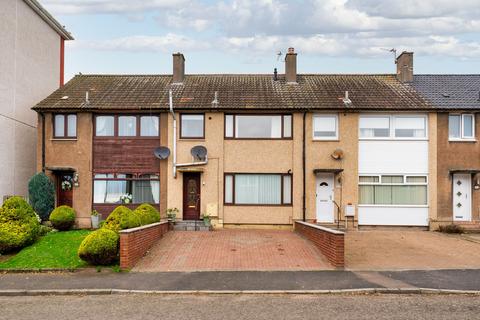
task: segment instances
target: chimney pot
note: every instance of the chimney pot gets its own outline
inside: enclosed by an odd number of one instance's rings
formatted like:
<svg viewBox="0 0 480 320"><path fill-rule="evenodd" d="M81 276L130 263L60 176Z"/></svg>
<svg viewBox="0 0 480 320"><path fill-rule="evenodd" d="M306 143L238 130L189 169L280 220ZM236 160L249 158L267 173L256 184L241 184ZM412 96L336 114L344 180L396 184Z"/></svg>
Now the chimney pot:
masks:
<svg viewBox="0 0 480 320"><path fill-rule="evenodd" d="M173 54L173 77L172 82L175 83L180 84L184 82L185 72L185 59L183 54L178 52Z"/></svg>
<svg viewBox="0 0 480 320"><path fill-rule="evenodd" d="M278 79L278 75L277 68L274 68L274 81L277 81Z"/></svg>
<svg viewBox="0 0 480 320"><path fill-rule="evenodd" d="M297 83L297 53L295 53L294 48L290 47L286 55L285 60L285 78L287 83Z"/></svg>
<svg viewBox="0 0 480 320"><path fill-rule="evenodd" d="M397 78L400 82L404 83L413 82L413 52L407 52L405 51L400 54L396 60L397 68Z"/></svg>

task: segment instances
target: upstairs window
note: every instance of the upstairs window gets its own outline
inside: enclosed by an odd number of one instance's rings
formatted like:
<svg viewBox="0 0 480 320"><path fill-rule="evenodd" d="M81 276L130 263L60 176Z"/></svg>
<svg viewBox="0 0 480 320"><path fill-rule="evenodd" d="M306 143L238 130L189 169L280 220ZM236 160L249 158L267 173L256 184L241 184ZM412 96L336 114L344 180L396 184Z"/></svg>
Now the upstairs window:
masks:
<svg viewBox="0 0 480 320"><path fill-rule="evenodd" d="M246 139L292 139L292 115L225 115L225 138Z"/></svg>
<svg viewBox="0 0 480 320"><path fill-rule="evenodd" d="M54 138L76 138L77 132L77 118L76 114L55 114L54 117Z"/></svg>
<svg viewBox="0 0 480 320"><path fill-rule="evenodd" d="M127 137L136 136L137 134L137 128L136 124L137 120L137 117L133 116L119 116L118 119L118 135L121 136L129 136Z"/></svg>
<svg viewBox="0 0 480 320"><path fill-rule="evenodd" d="M360 116L359 125L359 137L362 139L396 139L400 140L405 139L410 140L423 139L427 139L427 117L424 115L365 115Z"/></svg>
<svg viewBox="0 0 480 320"><path fill-rule="evenodd" d="M133 115L123 115L119 116L115 115L99 115L95 117L95 137L135 137L150 138L159 136L159 116Z"/></svg>
<svg viewBox="0 0 480 320"><path fill-rule="evenodd" d="M327 115L319 114L313 116L313 139L318 140L334 140L338 139L338 115Z"/></svg>
<svg viewBox="0 0 480 320"><path fill-rule="evenodd" d="M475 119L473 114L450 114L449 117L449 140L473 140L475 137L474 129L475 127Z"/></svg>
<svg viewBox="0 0 480 320"><path fill-rule="evenodd" d="M180 114L180 126L181 124L180 133L180 138L183 139L204 139L204 114Z"/></svg>

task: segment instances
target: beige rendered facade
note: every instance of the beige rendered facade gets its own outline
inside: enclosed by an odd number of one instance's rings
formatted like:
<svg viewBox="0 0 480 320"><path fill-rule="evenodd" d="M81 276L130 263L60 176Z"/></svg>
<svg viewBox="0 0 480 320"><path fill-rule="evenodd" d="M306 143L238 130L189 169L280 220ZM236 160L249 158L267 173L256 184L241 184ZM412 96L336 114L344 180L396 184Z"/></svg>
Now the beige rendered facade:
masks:
<svg viewBox="0 0 480 320"><path fill-rule="evenodd" d="M14 195L27 196L27 184L29 179L35 172L35 148L37 128L37 115L30 108L60 86L63 75L63 42L67 37L52 27L54 19L45 15L41 16L40 7L36 1L10 0L0 1L0 58L0 135L2 139L0 143L0 204L5 196Z"/></svg>

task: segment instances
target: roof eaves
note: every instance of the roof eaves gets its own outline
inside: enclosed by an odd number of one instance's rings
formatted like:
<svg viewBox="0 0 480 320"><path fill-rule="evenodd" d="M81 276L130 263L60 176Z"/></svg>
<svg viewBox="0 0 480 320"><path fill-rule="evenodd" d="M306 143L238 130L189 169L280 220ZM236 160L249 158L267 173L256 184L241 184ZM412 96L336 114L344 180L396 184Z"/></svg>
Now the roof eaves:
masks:
<svg viewBox="0 0 480 320"><path fill-rule="evenodd" d="M37 0L22 0L33 10L51 27L64 39L67 40L74 40L73 36L40 4Z"/></svg>

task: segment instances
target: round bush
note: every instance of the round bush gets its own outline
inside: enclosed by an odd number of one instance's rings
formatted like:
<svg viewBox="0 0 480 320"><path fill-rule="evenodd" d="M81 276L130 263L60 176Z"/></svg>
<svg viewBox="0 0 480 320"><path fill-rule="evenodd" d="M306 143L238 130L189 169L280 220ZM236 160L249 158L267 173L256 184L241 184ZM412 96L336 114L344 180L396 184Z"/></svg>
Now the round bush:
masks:
<svg viewBox="0 0 480 320"><path fill-rule="evenodd" d="M134 212L136 214L140 217L141 223L141 225L145 225L155 223L160 221L160 214L157 210L156 208L149 204L142 204L135 209Z"/></svg>
<svg viewBox="0 0 480 320"><path fill-rule="evenodd" d="M54 209L50 215L50 221L55 229L62 231L68 230L74 225L75 221L76 214L73 208L68 206L64 205Z"/></svg>
<svg viewBox="0 0 480 320"><path fill-rule="evenodd" d="M117 232L120 230L138 227L141 226L141 221L139 216L127 207L123 206L119 206L115 208L105 221L103 228L109 229Z"/></svg>
<svg viewBox="0 0 480 320"><path fill-rule="evenodd" d="M3 205L0 209L0 252L2 253L20 249L34 242L38 235L40 228L39 218L33 209L25 200L20 197L12 197L5 201Z"/></svg>
<svg viewBox="0 0 480 320"><path fill-rule="evenodd" d="M78 256L83 260L93 265L109 265L113 263L118 259L119 245L119 235L114 231L102 228L91 233L82 241L78 251Z"/></svg>

